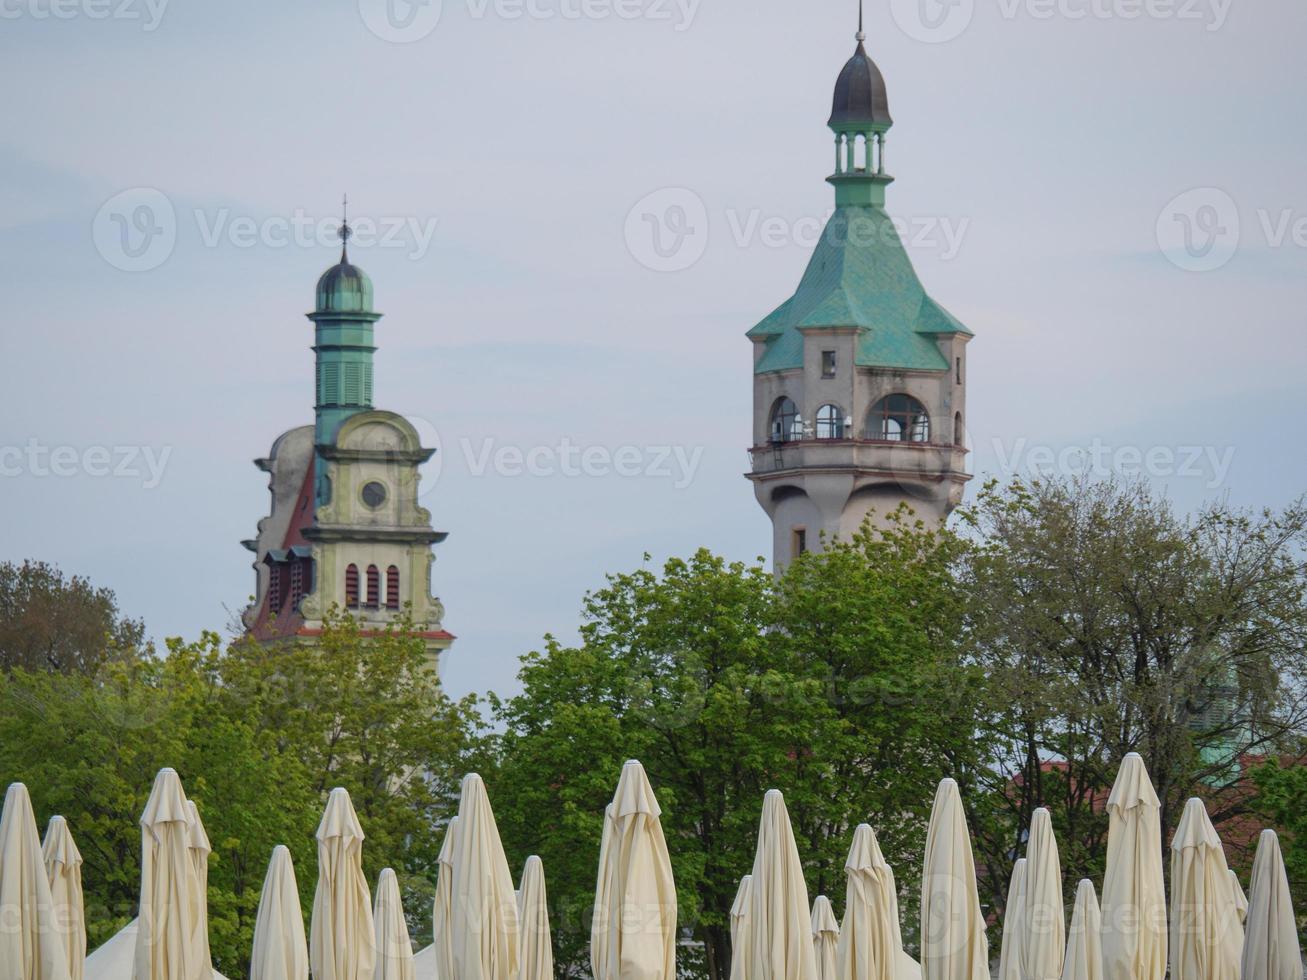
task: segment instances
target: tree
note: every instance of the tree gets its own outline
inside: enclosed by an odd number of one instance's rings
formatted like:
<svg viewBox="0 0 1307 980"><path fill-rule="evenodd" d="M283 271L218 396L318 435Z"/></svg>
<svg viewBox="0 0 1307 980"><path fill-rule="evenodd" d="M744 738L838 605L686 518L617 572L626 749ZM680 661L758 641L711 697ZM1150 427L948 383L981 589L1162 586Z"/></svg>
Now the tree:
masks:
<svg viewBox="0 0 1307 980"><path fill-rule="evenodd" d="M1299 923L1307 919L1307 766L1301 744L1297 752L1283 760L1270 761L1254 771L1253 777L1258 790L1257 809L1279 829L1281 848Z"/></svg>
<svg viewBox="0 0 1307 980"><path fill-rule="evenodd" d="M1307 628L1307 581L1300 553L1307 536L1307 509L1298 503L1281 512L1244 513L1219 503L1188 519L1178 516L1145 486L1112 481L1015 481L1004 488L990 484L962 517L977 536L962 573L973 604L966 631L976 661L990 681L981 741L989 757L969 774L978 791L967 795L990 899L1001 906L1011 864L1035 806L1050 806L1067 875L1099 873L1105 856L1105 799L1121 759L1129 750L1141 753L1159 791L1166 840L1188 795L1204 796L1216 823L1249 811L1244 760L1271 754L1307 719L1307 664L1303 652Z"/></svg>
<svg viewBox="0 0 1307 980"><path fill-rule="evenodd" d="M512 855L541 854L549 878L560 976L586 975L585 958L603 811L625 758L641 759L658 794L678 887L680 920L703 944L702 974L717 979L730 974L729 909L740 878L751 866L763 793L774 786L785 791L812 890L842 895L843 862L855 824L866 820L882 831L887 858L905 870L916 865L926 812L948 756L930 748L942 738L962 749L969 733L954 728L931 688L957 667L954 638L965 607L948 574L958 541L947 533L896 525L882 532L868 528L854 540L799 559L779 581L759 565L732 564L705 551L666 563L660 576L647 568L609 578L607 586L586 598L579 646L553 642L523 661L523 694L495 705L503 731L493 789L500 826Z"/></svg>
<svg viewBox="0 0 1307 980"><path fill-rule="evenodd" d="M135 653L144 641L144 623L121 616L112 590L93 587L87 579L78 576L66 577L57 567L43 562L25 561L20 565L0 562L0 671L20 667L30 670L73 671L92 674L115 653Z"/></svg>

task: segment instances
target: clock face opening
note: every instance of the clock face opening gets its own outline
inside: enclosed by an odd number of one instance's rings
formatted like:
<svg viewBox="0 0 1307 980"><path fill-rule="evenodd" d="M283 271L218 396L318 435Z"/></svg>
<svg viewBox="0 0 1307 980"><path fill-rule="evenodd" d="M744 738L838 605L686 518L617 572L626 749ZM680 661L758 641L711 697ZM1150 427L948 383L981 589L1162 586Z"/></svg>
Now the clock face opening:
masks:
<svg viewBox="0 0 1307 980"><path fill-rule="evenodd" d="M364 503L371 508L376 509L383 505L387 498L387 489L382 483L375 481L369 481L362 486L361 497Z"/></svg>

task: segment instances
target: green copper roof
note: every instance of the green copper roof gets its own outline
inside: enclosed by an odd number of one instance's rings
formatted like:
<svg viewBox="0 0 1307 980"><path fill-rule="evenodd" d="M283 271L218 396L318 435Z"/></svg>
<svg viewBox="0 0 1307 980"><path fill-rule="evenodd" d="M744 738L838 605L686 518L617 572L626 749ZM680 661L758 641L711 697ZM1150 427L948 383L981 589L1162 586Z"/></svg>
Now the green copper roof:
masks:
<svg viewBox="0 0 1307 980"><path fill-rule="evenodd" d="M803 330L827 327L855 327L860 329L855 356L857 366L945 371L951 366L936 346L934 334L955 333L971 333L925 293L889 216L876 206L846 206L837 208L826 227L795 294L747 333L750 338L766 338L768 344L755 369L756 374L802 367Z"/></svg>
<svg viewBox="0 0 1307 980"><path fill-rule="evenodd" d="M320 277L316 290L316 313L372 313L373 289L370 279L361 269L349 263L343 251L340 263L330 268Z"/></svg>

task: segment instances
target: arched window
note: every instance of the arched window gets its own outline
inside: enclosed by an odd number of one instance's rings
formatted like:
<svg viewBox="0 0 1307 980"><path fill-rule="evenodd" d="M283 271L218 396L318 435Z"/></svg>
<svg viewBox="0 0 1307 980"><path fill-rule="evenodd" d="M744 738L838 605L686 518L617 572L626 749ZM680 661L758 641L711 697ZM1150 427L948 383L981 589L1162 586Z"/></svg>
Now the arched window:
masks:
<svg viewBox="0 0 1307 980"><path fill-rule="evenodd" d="M846 437L846 425L843 411L838 406L831 404L821 406L818 410L816 418L816 439L842 439Z"/></svg>
<svg viewBox="0 0 1307 980"><path fill-rule="evenodd" d="M769 424L769 438L771 442L782 442L802 438L798 425L799 412L795 403L788 397L781 397L774 403L771 413Z"/></svg>
<svg viewBox="0 0 1307 980"><path fill-rule="evenodd" d="M345 572L345 604L347 608L353 609L359 607L359 572L356 564L349 564Z"/></svg>
<svg viewBox="0 0 1307 980"><path fill-rule="evenodd" d="M379 571L376 565L369 565L367 571L367 599L366 604L368 608L377 608L380 603L380 578Z"/></svg>
<svg viewBox="0 0 1307 980"><path fill-rule="evenodd" d="M913 397L903 394L894 394L883 398L872 407L867 424L867 438L875 440L925 443L930 441L930 428L929 417L923 405Z"/></svg>
<svg viewBox="0 0 1307 980"><path fill-rule="evenodd" d="M386 579L386 608L396 611L400 606L400 574L397 566L392 565L387 568Z"/></svg>

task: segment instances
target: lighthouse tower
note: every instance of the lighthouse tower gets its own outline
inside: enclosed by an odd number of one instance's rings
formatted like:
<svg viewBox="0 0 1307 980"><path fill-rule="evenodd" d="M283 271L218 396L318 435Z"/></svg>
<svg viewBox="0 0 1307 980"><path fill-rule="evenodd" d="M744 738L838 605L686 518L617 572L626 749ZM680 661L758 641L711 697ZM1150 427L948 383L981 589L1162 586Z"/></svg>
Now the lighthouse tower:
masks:
<svg viewBox="0 0 1307 980"><path fill-rule="evenodd" d="M775 562L779 568L804 551L820 549L822 541L852 535L869 515L882 518L905 503L923 520L940 523L959 502L967 479L964 443L968 330L924 291L885 207L886 192L893 179L886 167L886 137L892 125L884 79L865 49L861 23L855 51L836 81L829 127L834 134L835 166L827 181L834 186L836 206L795 293L747 333L753 345L753 439L750 478L758 501L773 522Z"/></svg>

